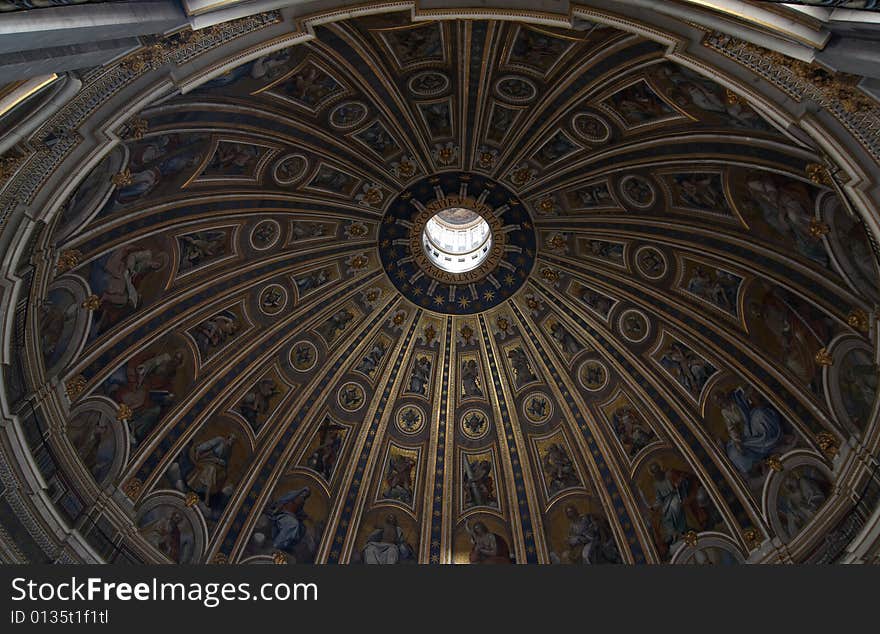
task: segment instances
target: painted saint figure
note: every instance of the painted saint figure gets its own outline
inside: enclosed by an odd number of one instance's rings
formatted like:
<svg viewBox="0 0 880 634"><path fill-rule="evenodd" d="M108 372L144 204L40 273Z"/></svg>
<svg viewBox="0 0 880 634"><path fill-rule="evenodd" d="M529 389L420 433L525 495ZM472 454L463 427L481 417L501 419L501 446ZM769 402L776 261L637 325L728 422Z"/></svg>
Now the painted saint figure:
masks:
<svg viewBox="0 0 880 634"><path fill-rule="evenodd" d="M479 369L476 361L471 359L462 364L461 372L462 392L465 397L483 397L483 392L480 386L480 380Z"/></svg>
<svg viewBox="0 0 880 634"><path fill-rule="evenodd" d="M383 524L370 533L362 552L362 559L365 564L376 565L391 565L414 559L414 549L407 543L405 535L398 523L397 515L390 513L385 518Z"/></svg>
<svg viewBox="0 0 880 634"><path fill-rule="evenodd" d="M295 282L300 295L301 295L309 291L317 289L329 282L330 278L329 270L323 269L322 270L310 273L296 279Z"/></svg>
<svg viewBox="0 0 880 634"><path fill-rule="evenodd" d="M584 348L583 344L577 341L563 325L559 323L553 323L550 328L552 337L557 341L565 354L571 356L575 355Z"/></svg>
<svg viewBox="0 0 880 634"><path fill-rule="evenodd" d="M412 393L418 394L423 396L427 396L428 392L432 366L431 360L426 356L422 356L414 362L409 381L408 391Z"/></svg>
<svg viewBox="0 0 880 634"><path fill-rule="evenodd" d="M576 469L565 447L558 443L551 443L542 458L542 465L547 482L548 493L551 497L558 492L571 487L578 486L580 482Z"/></svg>
<svg viewBox="0 0 880 634"><path fill-rule="evenodd" d="M625 406L616 410L612 417L612 424L614 431L630 458L634 458L641 450L656 439L656 435L653 431L644 421L638 411L631 407Z"/></svg>
<svg viewBox="0 0 880 634"><path fill-rule="evenodd" d="M495 483L492 473L492 463L486 459L472 461L465 455L463 459L464 470L463 483L465 508L476 506L483 506L498 507L495 487Z"/></svg>
<svg viewBox="0 0 880 634"><path fill-rule="evenodd" d="M775 350L771 350L771 354L778 354L784 366L798 379L810 387L818 395L821 389L821 376L815 360L815 353L831 339L834 327L833 323L824 313L808 302L779 287L773 287L769 292L749 303L748 314L754 325L754 337L764 332Z"/></svg>
<svg viewBox="0 0 880 634"><path fill-rule="evenodd" d="M224 141L219 143L214 154L206 167L205 172L214 175L250 175L262 153L262 149L249 143L229 142Z"/></svg>
<svg viewBox="0 0 880 634"><path fill-rule="evenodd" d="M148 276L163 269L168 264L168 256L164 253L156 253L152 250L129 244L120 247L108 255L101 258L92 265L90 280L91 291L100 297L101 304L95 315L94 335L99 334L133 313L144 304L143 285Z"/></svg>
<svg viewBox="0 0 880 634"><path fill-rule="evenodd" d="M761 464L777 447L781 443L783 436L782 420L778 411L770 405L756 406L743 388L739 387L726 395L717 394L716 396L729 438L725 448L728 456L739 471L745 476L750 475L755 466Z"/></svg>
<svg viewBox="0 0 880 634"><path fill-rule="evenodd" d="M845 410L855 425L862 427L868 423L874 406L878 385L878 369L868 352L862 349L854 349L845 355L841 364L839 379L840 392Z"/></svg>
<svg viewBox="0 0 880 634"><path fill-rule="evenodd" d="M695 398L698 398L709 379L717 371L714 366L683 344L676 342L672 342L666 348L660 360L661 365L669 371L673 378Z"/></svg>
<svg viewBox="0 0 880 634"><path fill-rule="evenodd" d="M725 193L722 178L718 173L687 173L674 175L673 180L677 188L676 194L678 199L677 203L682 206L705 211L720 213L726 213L729 207Z"/></svg>
<svg viewBox="0 0 880 634"><path fill-rule="evenodd" d="M230 311L223 311L201 322L191 331L203 360L206 360L233 339L242 327L238 315Z"/></svg>
<svg viewBox="0 0 880 634"><path fill-rule="evenodd" d="M654 479L655 502L652 508L659 513L662 531L667 544L672 542L687 530L687 524L684 503L689 494L690 480L686 478L679 478L676 474L665 471L657 463L653 463L649 468Z"/></svg>
<svg viewBox="0 0 880 634"><path fill-rule="evenodd" d="M472 546L469 556L469 562L473 564L512 564L508 544L503 537L490 531L483 522L477 521L472 527L467 520L465 526L470 538Z"/></svg>
<svg viewBox="0 0 880 634"><path fill-rule="evenodd" d="M104 384L104 392L118 403L128 405L132 410L133 414L129 422L131 432L132 444L136 445L149 434L176 398L174 386L184 365L184 353L182 349L176 349L170 352L159 351L143 356L137 356L111 374Z"/></svg>
<svg viewBox="0 0 880 634"><path fill-rule="evenodd" d="M792 179L784 179L776 175L765 173L756 173L751 175L747 183L747 192L750 204L757 210L767 224L777 231L780 236L794 243L800 253L821 266L827 267L829 262L824 243L810 232L811 222L814 217L812 213L812 200L808 188L803 184Z"/></svg>
<svg viewBox="0 0 880 634"><path fill-rule="evenodd" d="M239 412L254 428L258 427L261 420L269 411L273 398L281 393L275 380L271 378L262 378L252 390L245 394L240 403L238 408Z"/></svg>
<svg viewBox="0 0 880 634"><path fill-rule="evenodd" d="M290 553L303 539L306 534L306 529L304 521L307 517L304 506L311 493L309 486L287 492L268 508L268 514L272 524L272 543L274 548Z"/></svg>
<svg viewBox="0 0 880 634"><path fill-rule="evenodd" d="M507 351L507 356L514 373L517 388L538 379L532 371L530 362L526 354L520 346Z"/></svg>
<svg viewBox="0 0 880 634"><path fill-rule="evenodd" d="M188 531L184 530L185 520L181 512L175 509L169 511L169 507L163 506L149 513L144 519L159 515L156 519L149 521L139 529L141 534L163 554L174 563L190 563L193 547L192 538Z"/></svg>
<svg viewBox="0 0 880 634"><path fill-rule="evenodd" d="M231 433L223 436L218 436L198 444L191 449L191 459L195 467L187 478L187 484L189 488L203 495L204 504L210 508L211 496L223 488L227 475L228 461L237 438L236 434Z"/></svg>
<svg viewBox="0 0 880 634"><path fill-rule="evenodd" d="M800 532L816 515L828 497L829 484L823 475L813 468L797 468L787 475L780 488L777 506L783 529L789 540L797 536Z"/></svg>
<svg viewBox="0 0 880 634"><path fill-rule="evenodd" d="M113 431L107 418L97 411L88 411L80 414L70 421L68 432L74 447L80 458L97 482L101 484L109 473L116 454L116 450Z"/></svg>
<svg viewBox="0 0 880 634"><path fill-rule="evenodd" d="M387 499L398 500L406 504L411 504L413 493L413 471L416 466L416 461L410 456L401 454L397 455L392 454L385 471L382 494Z"/></svg>
<svg viewBox="0 0 880 634"><path fill-rule="evenodd" d="M39 329L41 348L46 367L51 370L61 359L71 343L71 337L78 313L78 305L71 292L65 289L54 289L49 291L48 295L39 307Z"/></svg>
<svg viewBox="0 0 880 634"><path fill-rule="evenodd" d="M726 312L735 316L737 312L737 297L739 288L742 282L742 278L722 270L705 268L701 266L696 266L693 271L687 283L687 291Z"/></svg>
<svg viewBox="0 0 880 634"><path fill-rule="evenodd" d="M607 318L613 306L614 302L611 298L587 287L583 287L581 294L581 300L588 306L604 318Z"/></svg>
<svg viewBox="0 0 880 634"><path fill-rule="evenodd" d="M612 204L613 200L606 183L597 183L599 184L587 185L574 191L573 197L577 205L582 208L589 208Z"/></svg>
<svg viewBox="0 0 880 634"><path fill-rule="evenodd" d="M354 315L348 309L344 308L335 313L325 322L316 329L328 343L332 343L341 332L345 330L354 319Z"/></svg>
<svg viewBox="0 0 880 634"><path fill-rule="evenodd" d="M567 548L559 554L552 551L550 555L552 563L584 564L588 565L608 563L621 563L621 558L613 537L609 529L605 526L593 515L588 513L582 514L571 504L565 507L565 515L569 522L569 527L566 543Z"/></svg>
<svg viewBox="0 0 880 634"><path fill-rule="evenodd" d="M673 85L671 94L679 105L686 106L690 103L703 111L713 113L734 126L756 130L770 130L770 126L753 110L738 99L731 99L727 97L722 86L690 69L679 65L665 64L659 67L658 75L667 78Z"/></svg>
<svg viewBox="0 0 880 634"><path fill-rule="evenodd" d="M633 126L647 123L667 117L675 112L672 108L656 95L646 82L640 81L629 86L612 95L609 100L613 106L628 125Z"/></svg>
<svg viewBox="0 0 880 634"><path fill-rule="evenodd" d="M181 249L179 270L184 271L189 270L200 266L227 254L227 233L223 231L200 231L178 237Z"/></svg>
<svg viewBox="0 0 880 634"><path fill-rule="evenodd" d="M387 352L387 343L383 340L379 338L368 351L356 368L356 370L372 378L373 374L379 367Z"/></svg>
<svg viewBox="0 0 880 634"><path fill-rule="evenodd" d="M321 426L318 433L318 442L317 446L308 457L306 461L307 466L321 474L327 481L331 480L341 450L346 428L328 419Z"/></svg>
<svg viewBox="0 0 880 634"><path fill-rule="evenodd" d="M292 225L292 232L294 241L314 238L324 236L326 232L323 224L314 222L294 222Z"/></svg>

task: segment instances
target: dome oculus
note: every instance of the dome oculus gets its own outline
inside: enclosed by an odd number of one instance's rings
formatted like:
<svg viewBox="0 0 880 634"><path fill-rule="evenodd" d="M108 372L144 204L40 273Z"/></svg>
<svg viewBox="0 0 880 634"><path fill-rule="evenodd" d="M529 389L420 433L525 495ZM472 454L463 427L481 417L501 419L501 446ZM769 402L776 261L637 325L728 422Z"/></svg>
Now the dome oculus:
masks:
<svg viewBox="0 0 880 634"><path fill-rule="evenodd" d="M462 273L470 271L480 266L490 254L492 243L492 233L487 221L475 212L459 207L452 207L439 212L429 219L422 232L422 245L425 252L437 267L450 273Z"/></svg>
<svg viewBox="0 0 880 634"><path fill-rule="evenodd" d="M379 252L386 274L398 290L416 305L446 314L471 314L485 310L504 301L518 291L533 268L536 248L536 237L530 216L517 196L502 184L473 173L446 172L417 181L393 199L386 212L378 236Z"/></svg>

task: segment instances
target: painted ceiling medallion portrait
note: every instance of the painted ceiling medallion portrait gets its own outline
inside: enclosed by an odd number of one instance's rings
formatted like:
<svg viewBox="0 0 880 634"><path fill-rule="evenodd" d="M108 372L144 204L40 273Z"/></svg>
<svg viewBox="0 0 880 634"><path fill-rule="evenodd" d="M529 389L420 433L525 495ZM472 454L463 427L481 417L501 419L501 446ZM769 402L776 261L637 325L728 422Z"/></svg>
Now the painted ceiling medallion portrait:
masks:
<svg viewBox="0 0 880 634"><path fill-rule="evenodd" d="M126 58L83 74L83 94L34 136L39 147L4 189L39 222L4 225L20 246L7 251L17 299L4 305L4 334L16 350L3 374L3 408L16 423L17 452L42 471L54 517L76 527L83 560L168 563L539 564L835 562L869 516L857 503L876 503L880 489L861 490L879 443L877 306L880 301L875 218L865 223L871 191L841 157L880 152L867 131L830 148L817 142L824 119L802 129L787 93L745 63L728 39L671 47L680 38L590 8L556 21L450 13L415 17L409 5L363 5L360 10L309 19L280 11L222 25L155 58ZM21 531L61 534L36 516L23 516ZM296 39L304 23L315 37Z"/></svg>

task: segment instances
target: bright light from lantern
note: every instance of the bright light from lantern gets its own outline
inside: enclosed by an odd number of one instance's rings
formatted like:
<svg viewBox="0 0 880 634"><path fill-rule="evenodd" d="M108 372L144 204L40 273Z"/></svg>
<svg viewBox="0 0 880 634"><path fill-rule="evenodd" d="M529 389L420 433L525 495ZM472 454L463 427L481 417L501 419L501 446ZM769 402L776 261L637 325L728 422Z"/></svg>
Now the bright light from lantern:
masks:
<svg viewBox="0 0 880 634"><path fill-rule="evenodd" d="M454 207L439 212L429 219L423 231L422 240L424 250L434 265L449 273L463 273L477 268L488 257L492 244L491 230L486 220L472 211L462 208Z"/></svg>

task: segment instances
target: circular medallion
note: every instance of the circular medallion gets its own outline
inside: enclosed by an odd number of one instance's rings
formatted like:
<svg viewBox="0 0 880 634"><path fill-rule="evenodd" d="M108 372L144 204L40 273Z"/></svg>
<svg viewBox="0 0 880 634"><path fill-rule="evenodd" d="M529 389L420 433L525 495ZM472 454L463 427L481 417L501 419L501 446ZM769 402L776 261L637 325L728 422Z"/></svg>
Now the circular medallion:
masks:
<svg viewBox="0 0 880 634"><path fill-rule="evenodd" d="M619 328L624 338L633 343L641 343L647 338L650 332L650 327L648 321L642 312L633 309L627 309L621 314L618 323Z"/></svg>
<svg viewBox="0 0 880 634"><path fill-rule="evenodd" d="M335 128L345 130L353 128L360 124L366 118L368 113L368 109L366 105L360 102L353 101L349 101L340 104L331 111L329 119L331 125Z"/></svg>
<svg viewBox="0 0 880 634"><path fill-rule="evenodd" d="M622 195L626 202L635 207L642 209L651 207L654 203L656 199L655 191L652 185L645 179L638 176L630 175L623 178L620 183L620 190Z"/></svg>
<svg viewBox="0 0 880 634"><path fill-rule="evenodd" d="M294 369L300 372L307 372L313 368L317 362L318 354L316 346L308 341L298 341L292 348L290 354L290 360Z"/></svg>
<svg viewBox="0 0 880 634"><path fill-rule="evenodd" d="M649 279L661 279L666 273L668 266L666 258L662 252L655 248L650 246L644 246L637 249L635 257L636 268L640 274Z"/></svg>
<svg viewBox="0 0 880 634"><path fill-rule="evenodd" d="M503 185L476 174L451 172L420 180L399 194L390 204L379 232L379 249L384 269L396 288L412 302L427 309L450 314L473 314L494 307L507 299L521 287L534 265L536 239L530 216L518 198Z"/></svg>
<svg viewBox="0 0 880 634"><path fill-rule="evenodd" d="M281 233L281 228L278 222L270 219L259 222L252 230L249 239L251 247L257 250L265 250L274 246L279 240Z"/></svg>
<svg viewBox="0 0 880 634"><path fill-rule="evenodd" d="M514 76L508 76L500 79L496 82L495 87L496 93L503 99L511 103L527 103L534 99L537 94L537 89L532 82L522 77Z"/></svg>
<svg viewBox="0 0 880 634"><path fill-rule="evenodd" d="M468 409L462 416L460 420L460 428L465 437L472 440L476 440L482 438L488 433L490 425L486 415L481 409Z"/></svg>
<svg viewBox="0 0 880 634"><path fill-rule="evenodd" d="M293 184L302 179L308 170L309 164L307 157L301 154L291 154L281 158L275 163L272 174L277 184L284 186Z"/></svg>
<svg viewBox="0 0 880 634"><path fill-rule="evenodd" d="M426 70L415 75L408 81L408 88L414 95L422 97L427 97L439 95L446 91L450 84L449 78L443 73L433 70Z"/></svg>
<svg viewBox="0 0 880 634"><path fill-rule="evenodd" d="M604 365L598 360L592 359L585 361L578 369L577 376L580 383L587 391L598 391L604 388L608 381L608 373Z"/></svg>
<svg viewBox="0 0 880 634"><path fill-rule="evenodd" d="M353 382L347 382L339 390L337 394L337 402L342 409L348 412L355 412L361 409L366 401L365 396L365 392L363 388L360 384Z"/></svg>
<svg viewBox="0 0 880 634"><path fill-rule="evenodd" d="M418 434L425 427L425 415L423 410L419 406L407 404L398 409L395 419L395 423L398 430L405 434L412 435Z"/></svg>
<svg viewBox="0 0 880 634"><path fill-rule="evenodd" d="M532 392L523 399L522 408L524 416L530 423L538 425L545 423L552 417L553 411L553 402L547 395L542 392Z"/></svg>
<svg viewBox="0 0 880 634"><path fill-rule="evenodd" d="M591 113L581 113L574 116L572 120L572 127L577 135L586 141L596 143L606 142L610 137L611 132L607 123L599 117Z"/></svg>
<svg viewBox="0 0 880 634"><path fill-rule="evenodd" d="M271 284L262 290L259 297L259 307L261 312L270 316L274 316L282 312L286 305L288 300L288 294L286 289L282 286L278 284Z"/></svg>

